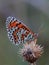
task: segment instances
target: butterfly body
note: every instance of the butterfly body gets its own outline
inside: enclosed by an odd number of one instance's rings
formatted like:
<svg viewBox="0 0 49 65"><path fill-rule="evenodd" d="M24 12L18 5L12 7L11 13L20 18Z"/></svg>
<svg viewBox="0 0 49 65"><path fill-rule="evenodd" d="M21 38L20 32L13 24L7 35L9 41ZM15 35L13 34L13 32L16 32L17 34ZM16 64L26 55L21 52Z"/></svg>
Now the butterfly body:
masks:
<svg viewBox="0 0 49 65"><path fill-rule="evenodd" d="M35 36L36 36L34 32L33 32L25 25L20 21L15 18L16 17L9 16L6 21L6 26L8 34L8 36L10 40L11 41L15 44L17 45L18 44L26 42L33 40Z"/></svg>

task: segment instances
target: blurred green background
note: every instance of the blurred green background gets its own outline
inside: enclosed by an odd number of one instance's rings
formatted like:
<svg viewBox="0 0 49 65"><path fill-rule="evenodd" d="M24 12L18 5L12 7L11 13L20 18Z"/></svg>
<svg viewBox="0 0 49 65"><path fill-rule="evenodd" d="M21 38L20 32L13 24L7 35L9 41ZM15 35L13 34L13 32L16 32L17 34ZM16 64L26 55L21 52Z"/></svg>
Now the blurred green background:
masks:
<svg viewBox="0 0 49 65"><path fill-rule="evenodd" d="M18 53L21 47L21 45L17 46L13 45L12 42L9 41L7 34L5 22L6 22L6 18L9 16L14 16L20 20L29 27L32 31L37 32L35 33L41 32L39 35L38 39L37 44L42 44L40 45L44 47L44 52L42 56L38 59L37 64L38 65L49 65L49 1L47 0L0 0L0 65L28 65L28 62L24 61L23 60L23 59Z"/></svg>

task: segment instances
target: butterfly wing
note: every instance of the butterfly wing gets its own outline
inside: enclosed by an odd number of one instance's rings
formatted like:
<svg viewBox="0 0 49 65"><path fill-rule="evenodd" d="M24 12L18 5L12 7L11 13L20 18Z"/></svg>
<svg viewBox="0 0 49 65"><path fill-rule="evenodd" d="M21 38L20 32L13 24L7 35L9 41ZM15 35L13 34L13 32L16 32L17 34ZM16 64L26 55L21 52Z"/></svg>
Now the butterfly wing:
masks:
<svg viewBox="0 0 49 65"><path fill-rule="evenodd" d="M34 32L33 32L25 25L14 17L10 16L9 16L6 21L6 26L8 34L8 36L10 40L11 41L15 44L17 45L18 44L27 42L33 40L34 36Z"/></svg>

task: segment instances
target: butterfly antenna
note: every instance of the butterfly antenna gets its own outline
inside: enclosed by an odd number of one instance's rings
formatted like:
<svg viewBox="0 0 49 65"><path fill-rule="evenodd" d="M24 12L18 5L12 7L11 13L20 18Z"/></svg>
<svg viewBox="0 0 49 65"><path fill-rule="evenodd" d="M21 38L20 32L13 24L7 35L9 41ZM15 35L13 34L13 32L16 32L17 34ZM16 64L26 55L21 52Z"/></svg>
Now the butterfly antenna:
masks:
<svg viewBox="0 0 49 65"><path fill-rule="evenodd" d="M36 42L39 35L40 34L43 32L44 32L43 27L45 25L41 24L40 28L39 26L38 32L34 34L34 41Z"/></svg>
<svg viewBox="0 0 49 65"><path fill-rule="evenodd" d="M45 31L43 29L44 24L41 24L41 25L38 30L37 36L38 38L39 34L40 34Z"/></svg>

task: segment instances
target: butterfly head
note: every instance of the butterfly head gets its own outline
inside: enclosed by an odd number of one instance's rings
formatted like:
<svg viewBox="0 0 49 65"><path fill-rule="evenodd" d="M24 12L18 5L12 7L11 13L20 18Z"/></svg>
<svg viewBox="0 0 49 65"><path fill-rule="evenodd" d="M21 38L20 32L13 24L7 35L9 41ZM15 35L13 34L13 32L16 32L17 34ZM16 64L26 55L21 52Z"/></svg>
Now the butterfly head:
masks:
<svg viewBox="0 0 49 65"><path fill-rule="evenodd" d="M34 33L34 37L33 40L35 43L36 44L38 36L38 33Z"/></svg>
<svg viewBox="0 0 49 65"><path fill-rule="evenodd" d="M38 38L38 33L34 33L34 38Z"/></svg>

